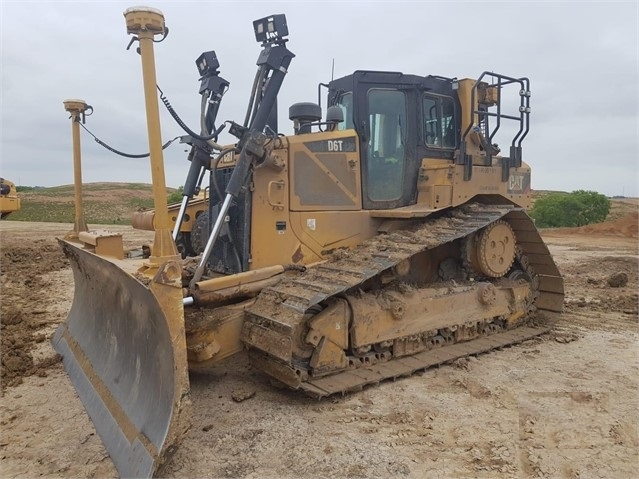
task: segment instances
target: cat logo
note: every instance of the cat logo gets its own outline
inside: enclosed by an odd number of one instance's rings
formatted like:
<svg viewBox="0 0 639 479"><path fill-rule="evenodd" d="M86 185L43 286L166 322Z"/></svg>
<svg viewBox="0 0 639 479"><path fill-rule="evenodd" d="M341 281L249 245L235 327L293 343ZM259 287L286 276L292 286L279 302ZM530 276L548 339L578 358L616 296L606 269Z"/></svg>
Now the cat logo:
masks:
<svg viewBox="0 0 639 479"><path fill-rule="evenodd" d="M510 174L508 181L508 193L513 194L523 194L529 191L530 185L530 172L526 172L522 173L514 173Z"/></svg>
<svg viewBox="0 0 639 479"><path fill-rule="evenodd" d="M523 175L510 175L508 189L510 190L521 191L523 188Z"/></svg>

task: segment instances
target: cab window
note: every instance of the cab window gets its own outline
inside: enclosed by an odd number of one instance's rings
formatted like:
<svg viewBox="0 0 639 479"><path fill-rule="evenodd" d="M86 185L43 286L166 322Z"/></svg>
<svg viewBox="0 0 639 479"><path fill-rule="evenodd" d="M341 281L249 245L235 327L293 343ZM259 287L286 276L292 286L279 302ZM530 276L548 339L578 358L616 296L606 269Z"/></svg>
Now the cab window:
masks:
<svg viewBox="0 0 639 479"><path fill-rule="evenodd" d="M424 133L424 141L426 145L439 148L454 148L457 146L454 116L454 103L451 98L431 95L425 95L423 99Z"/></svg>
<svg viewBox="0 0 639 479"><path fill-rule="evenodd" d="M353 95L351 91L342 95L335 105L341 108L343 113L344 121L338 124L338 130L345 130L354 128L353 114Z"/></svg>

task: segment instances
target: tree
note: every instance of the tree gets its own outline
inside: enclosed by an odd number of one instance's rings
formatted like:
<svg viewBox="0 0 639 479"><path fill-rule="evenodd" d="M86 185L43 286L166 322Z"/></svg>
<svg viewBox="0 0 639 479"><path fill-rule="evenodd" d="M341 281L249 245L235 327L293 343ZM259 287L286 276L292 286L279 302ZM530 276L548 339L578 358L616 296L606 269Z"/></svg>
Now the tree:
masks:
<svg viewBox="0 0 639 479"><path fill-rule="evenodd" d="M575 227L604 221L610 210L610 200L605 196L593 191L578 190L571 193L553 193L536 201L530 214L535 220L538 227Z"/></svg>

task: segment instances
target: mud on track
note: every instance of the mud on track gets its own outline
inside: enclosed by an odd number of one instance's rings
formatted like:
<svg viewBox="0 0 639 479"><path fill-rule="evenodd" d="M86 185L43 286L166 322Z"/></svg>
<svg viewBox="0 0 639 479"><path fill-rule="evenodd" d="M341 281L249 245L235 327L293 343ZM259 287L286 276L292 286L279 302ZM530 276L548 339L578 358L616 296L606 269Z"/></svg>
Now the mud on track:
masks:
<svg viewBox="0 0 639 479"><path fill-rule="evenodd" d="M252 370L242 355L209 376L191 375L194 426L164 472L173 477L388 477L392 478L451 477L507 478L515 477L606 478L632 478L639 469L637 418L639 414L639 340L637 331L638 251L635 215L615 224L604 224L588 231L566 230L543 233L566 280L566 312L552 333L514 347L487 354L344 397L318 402L291 391L274 388L264 376ZM63 321L73 296L73 276L54 239L68 231L68 225L10 222L0 223L1 245L2 396L0 407L0 476L5 477L116 477L116 472L48 342L57 324ZM148 233L130 231L129 247L149 239ZM626 284L612 288L608 281L612 275L625 274Z"/></svg>

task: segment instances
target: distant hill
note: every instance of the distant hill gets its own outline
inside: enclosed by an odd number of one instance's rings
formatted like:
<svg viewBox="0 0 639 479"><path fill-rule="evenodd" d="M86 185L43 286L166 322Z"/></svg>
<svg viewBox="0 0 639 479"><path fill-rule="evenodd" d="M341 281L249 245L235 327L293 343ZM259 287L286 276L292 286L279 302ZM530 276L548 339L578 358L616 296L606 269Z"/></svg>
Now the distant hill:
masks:
<svg viewBox="0 0 639 479"><path fill-rule="evenodd" d="M152 188L151 184L131 183L88 183L83 185L84 211L87 222L94 224L130 224L132 213L140 209L153 207ZM18 194L21 199L21 210L10 215L8 220L74 223L74 188L72 184L53 187L20 187ZM611 199L612 207L608 219L612 220L631 214L639 208L639 199L629 198ZM533 201L553 192L539 189L533 192ZM167 195L177 190L173 188L167 188Z"/></svg>
<svg viewBox="0 0 639 479"><path fill-rule="evenodd" d="M99 224L130 224L132 212L142 208L153 208L152 186L148 184L134 183L88 183L83 185L83 200L85 218L88 223ZM75 211L75 196L73 184L46 188L40 187L20 187L18 194L21 199L21 210L10 215L9 220L73 223ZM172 188L167 188L167 195L176 190Z"/></svg>

